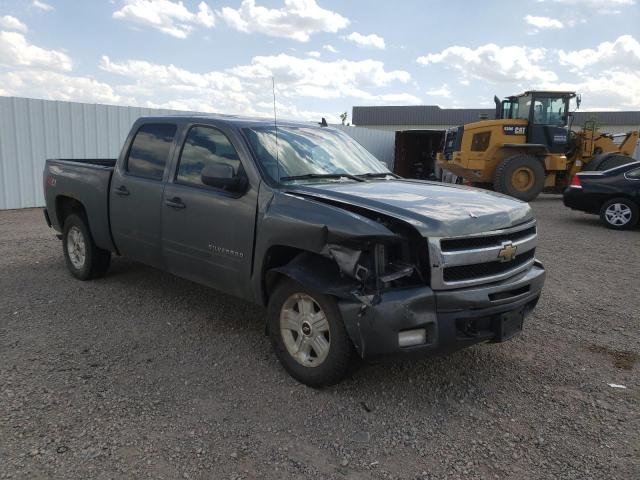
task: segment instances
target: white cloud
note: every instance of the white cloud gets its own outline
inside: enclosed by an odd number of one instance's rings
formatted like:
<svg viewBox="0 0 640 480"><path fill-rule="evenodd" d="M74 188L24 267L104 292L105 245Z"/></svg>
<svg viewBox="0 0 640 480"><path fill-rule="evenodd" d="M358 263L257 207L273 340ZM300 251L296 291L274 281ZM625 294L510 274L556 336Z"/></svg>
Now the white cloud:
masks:
<svg viewBox="0 0 640 480"><path fill-rule="evenodd" d="M250 65L235 67L229 71L242 78L249 81L269 79L273 76L278 84L287 86L286 94L290 95L323 98L338 98L342 96L349 96L359 98L367 98L372 96L364 89L386 86L394 82L406 83L412 78L408 72L400 70L389 71L385 70L383 62L372 60L352 61L343 59L332 61L322 61L310 58L303 59L284 54L273 56L258 56L253 58Z"/></svg>
<svg viewBox="0 0 640 480"><path fill-rule="evenodd" d="M559 29L563 28L563 23L556 19L544 16L540 16L526 15L525 18L526 23L538 29Z"/></svg>
<svg viewBox="0 0 640 480"><path fill-rule="evenodd" d="M32 2L32 6L38 9L45 11L53 11L54 7L42 1L38 0L33 0Z"/></svg>
<svg viewBox="0 0 640 480"><path fill-rule="evenodd" d="M621 8L630 6L635 4L636 0L546 0L550 2L567 5L574 9L583 8L589 8L597 11L598 14L618 14L622 13ZM545 0L537 0L540 2L544 2Z"/></svg>
<svg viewBox="0 0 640 480"><path fill-rule="evenodd" d="M452 93L448 85L446 83L441 86L442 87L437 88L433 88L426 91L426 95L433 96L448 98L451 98L452 94Z"/></svg>
<svg viewBox="0 0 640 480"><path fill-rule="evenodd" d="M20 96L56 100L116 104L130 101L115 94L111 86L107 84L88 77L77 77L50 71L14 71L0 73L0 82L6 95Z"/></svg>
<svg viewBox="0 0 640 480"><path fill-rule="evenodd" d="M640 71L640 42L630 35L622 35L613 42L604 42L600 44L594 49L585 49L565 52L563 49L558 52L560 63L571 67L576 72L583 70L588 67L597 65L599 70L614 68L629 68Z"/></svg>
<svg viewBox="0 0 640 480"><path fill-rule="evenodd" d="M123 62L114 62L107 56L102 56L99 66L101 70L114 74L134 79L139 87L139 91L149 91L149 87L159 86L179 92L197 91L209 89L226 90L232 93L242 92L242 86L239 80L233 76L223 72L196 73L177 67L172 64L168 65L155 64L140 60L130 60Z"/></svg>
<svg viewBox="0 0 640 480"><path fill-rule="evenodd" d="M302 98L326 99L337 98L355 98L373 103L418 104L420 99L408 93L378 92L380 88L388 87L394 83L407 83L411 76L405 71L386 71L382 62L370 60L357 61L339 60L331 62L280 54L275 56L254 57L250 63L226 70L201 73L192 72L173 65L161 65L139 60L115 61L103 55L100 65L101 70L124 78L126 83L114 86L114 91L123 98L133 97L138 105L202 111L268 116L272 115L271 78L275 77L279 115L319 121L320 117L335 118L328 114L301 108L298 104Z"/></svg>
<svg viewBox="0 0 640 480"><path fill-rule="evenodd" d="M313 58L317 58L321 57L321 53L318 51L310 51L306 52L306 55Z"/></svg>
<svg viewBox="0 0 640 480"><path fill-rule="evenodd" d="M283 8L269 8L256 5L255 0L243 0L239 8L223 7L218 13L230 27L245 33L260 33L276 37L287 38L303 42L307 42L312 34L320 32L334 33L348 25L350 20L337 13L317 6L316 0L285 0Z"/></svg>
<svg viewBox="0 0 640 480"><path fill-rule="evenodd" d="M541 84L537 87L544 89L577 91L582 94L582 101L581 110L619 110L640 109L640 71L630 71L628 72L601 72L575 82L551 83Z"/></svg>
<svg viewBox="0 0 640 480"><path fill-rule="evenodd" d="M25 36L17 32L0 31L0 66L9 68L24 67L40 67L49 68L55 70L69 71L72 67L72 62L69 56L63 52L54 50L47 50L31 44L26 40Z"/></svg>
<svg viewBox="0 0 640 480"><path fill-rule="evenodd" d="M611 42L602 42L594 48L571 51L559 50L558 55L560 64L570 67L572 73L576 75L578 80L561 84L553 83L544 86L554 88L562 87L577 91L583 94L583 109L628 109L633 108L640 109L640 42L630 35L624 35Z"/></svg>
<svg viewBox="0 0 640 480"><path fill-rule="evenodd" d="M385 49L385 39L375 34L364 35L357 32L353 32L345 37L346 39L355 43L361 46L370 47L381 49Z"/></svg>
<svg viewBox="0 0 640 480"><path fill-rule="evenodd" d="M329 44L323 45L323 49L328 51L332 53L336 53L339 51L331 45Z"/></svg>
<svg viewBox="0 0 640 480"><path fill-rule="evenodd" d="M196 13L190 11L181 1L163 0L125 0L124 6L113 13L113 18L145 26L151 27L176 38L184 39L190 34L195 26L202 26L211 29L215 24L215 14L205 1L200 2Z"/></svg>
<svg viewBox="0 0 640 480"><path fill-rule="evenodd" d="M18 19L14 17L9 15L4 16L0 17L0 28L8 30L16 31L26 33L28 29L27 26Z"/></svg>
<svg viewBox="0 0 640 480"><path fill-rule="evenodd" d="M392 93L390 94L383 94L371 97L368 99L379 103L399 105L414 105L423 103L421 99L411 94L405 93Z"/></svg>
<svg viewBox="0 0 640 480"><path fill-rule="evenodd" d="M570 5L576 5L587 6L597 8L605 7L609 7L613 5L618 6L628 6L636 4L635 0L546 0L552 2ZM542 3L545 0L538 0Z"/></svg>
<svg viewBox="0 0 640 480"><path fill-rule="evenodd" d="M501 47L493 43L480 46L474 49L461 46L451 46L438 53L431 53L418 58L417 62L423 65L442 64L459 71L461 83L467 82L471 79L479 79L493 83L506 83L524 81L529 83L536 82L551 82L557 80L557 75L540 63L547 55L544 49L519 46L511 46Z"/></svg>

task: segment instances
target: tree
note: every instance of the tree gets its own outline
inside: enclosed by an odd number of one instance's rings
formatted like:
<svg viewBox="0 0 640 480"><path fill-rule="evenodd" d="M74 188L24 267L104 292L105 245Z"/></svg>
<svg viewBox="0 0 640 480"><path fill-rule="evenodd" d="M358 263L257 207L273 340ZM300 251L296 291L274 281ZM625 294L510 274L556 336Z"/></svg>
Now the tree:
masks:
<svg viewBox="0 0 640 480"><path fill-rule="evenodd" d="M342 125L345 125L345 123L348 117L348 113L346 112L344 112L339 115L341 116L339 116L342 122Z"/></svg>

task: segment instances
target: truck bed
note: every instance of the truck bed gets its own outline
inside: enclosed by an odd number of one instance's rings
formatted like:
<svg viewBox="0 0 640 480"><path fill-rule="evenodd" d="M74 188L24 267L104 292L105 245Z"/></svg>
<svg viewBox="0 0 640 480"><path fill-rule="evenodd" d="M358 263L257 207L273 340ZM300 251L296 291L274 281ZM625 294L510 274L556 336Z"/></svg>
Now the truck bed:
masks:
<svg viewBox="0 0 640 480"><path fill-rule="evenodd" d="M61 232L64 226L60 224L58 210L69 207L77 201L84 207L90 230L96 244L103 249L110 250L115 249L110 232L109 221L109 190L112 173L116 163L116 159L48 159L45 164L44 175L45 197L47 213L53 228Z"/></svg>

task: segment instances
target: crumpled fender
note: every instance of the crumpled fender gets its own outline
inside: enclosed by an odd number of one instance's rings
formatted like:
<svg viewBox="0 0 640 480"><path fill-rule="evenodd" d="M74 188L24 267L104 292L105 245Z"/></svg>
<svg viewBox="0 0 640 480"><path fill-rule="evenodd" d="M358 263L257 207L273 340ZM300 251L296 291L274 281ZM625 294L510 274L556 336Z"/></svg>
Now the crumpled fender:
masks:
<svg viewBox="0 0 640 480"><path fill-rule="evenodd" d="M287 193L275 193L259 223L260 239L261 246L266 245L284 245L298 247L318 253L322 252L327 244L350 242L361 242L365 240L391 241L397 238L396 234L380 223L358 214L335 206Z"/></svg>
<svg viewBox="0 0 640 480"><path fill-rule="evenodd" d="M274 275L281 274L314 291L320 293L346 299L353 298L352 292L358 288L358 282L341 275L338 265L332 260L312 253L301 253L286 265L272 269L267 274L267 282L271 282Z"/></svg>

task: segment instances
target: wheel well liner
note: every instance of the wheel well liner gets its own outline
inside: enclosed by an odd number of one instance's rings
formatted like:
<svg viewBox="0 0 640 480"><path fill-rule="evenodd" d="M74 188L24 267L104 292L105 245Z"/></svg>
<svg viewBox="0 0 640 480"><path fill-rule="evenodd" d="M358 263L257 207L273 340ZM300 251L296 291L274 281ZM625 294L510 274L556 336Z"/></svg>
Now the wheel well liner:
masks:
<svg viewBox="0 0 640 480"><path fill-rule="evenodd" d="M64 223L67 217L72 214L81 214L88 223L85 206L81 202L74 198L67 196L61 195L56 197L56 217L61 230L64 226Z"/></svg>
<svg viewBox="0 0 640 480"><path fill-rule="evenodd" d="M288 247L272 247L269 252L275 260L271 260L267 256L263 277L263 302L267 303L270 293L280 278L284 276L293 280L316 292L343 298L349 298L352 291L358 288L359 284L354 280L348 279L341 274L338 264L334 260L315 253L300 250ZM287 255L293 255L286 262Z"/></svg>

